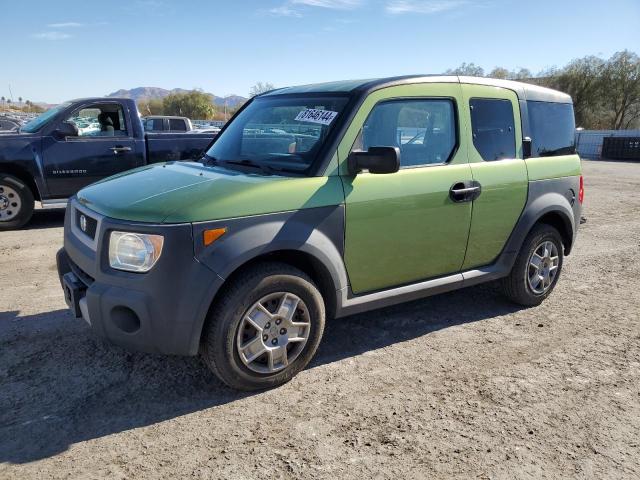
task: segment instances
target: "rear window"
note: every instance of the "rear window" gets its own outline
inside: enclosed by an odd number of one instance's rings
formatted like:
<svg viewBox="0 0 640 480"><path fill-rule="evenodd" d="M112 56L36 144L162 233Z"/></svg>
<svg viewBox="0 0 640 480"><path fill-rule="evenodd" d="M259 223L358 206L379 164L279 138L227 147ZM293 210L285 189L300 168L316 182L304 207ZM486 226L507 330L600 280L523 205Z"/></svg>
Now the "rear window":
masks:
<svg viewBox="0 0 640 480"><path fill-rule="evenodd" d="M169 129L172 131L185 131L187 130L185 121L181 119L169 119Z"/></svg>
<svg viewBox="0 0 640 480"><path fill-rule="evenodd" d="M163 119L154 118L149 118L151 119L146 119L145 124L145 131L163 131Z"/></svg>
<svg viewBox="0 0 640 480"><path fill-rule="evenodd" d="M532 143L532 156L537 157L567 155L575 153L575 122L572 104L531 101L527 101Z"/></svg>
<svg viewBox="0 0 640 480"><path fill-rule="evenodd" d="M512 159L516 157L515 134L514 115L511 101L502 99L493 99L471 98L470 102L473 142L476 149L485 161L492 161L506 159Z"/></svg>

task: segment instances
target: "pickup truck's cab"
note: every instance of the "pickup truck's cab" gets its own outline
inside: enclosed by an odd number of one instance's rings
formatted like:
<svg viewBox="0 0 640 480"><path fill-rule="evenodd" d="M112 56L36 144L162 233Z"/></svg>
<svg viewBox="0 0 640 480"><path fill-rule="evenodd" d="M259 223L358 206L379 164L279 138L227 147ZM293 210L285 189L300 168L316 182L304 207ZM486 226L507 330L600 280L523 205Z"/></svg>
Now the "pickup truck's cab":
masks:
<svg viewBox="0 0 640 480"><path fill-rule="evenodd" d="M201 134L145 135L135 103L132 99L107 98L88 98L63 103L53 108L21 127L18 132L0 135L0 230L17 228L25 224L32 215L35 200L44 204L65 201L83 187L102 179L150 163L170 160L199 159L213 138L213 134Z"/></svg>
<svg viewBox="0 0 640 480"><path fill-rule="evenodd" d="M263 388L287 381L310 361L322 336L325 318L342 316L499 278L509 299L524 305L537 305L549 295L558 280L564 256L571 251L579 222L583 192L580 161L574 150L572 99L561 93L521 83L452 76L425 76L333 83L281 89L254 98L228 123L208 150L205 164L171 163L147 167L83 189L69 205L65 221L65 243L57 258L68 305L101 335L121 345L156 352L191 355L201 352L208 365L226 384L245 389Z"/></svg>
<svg viewBox="0 0 640 480"><path fill-rule="evenodd" d="M189 118L176 116L147 116L142 118L143 125L145 132L156 133L188 132L193 130L192 124Z"/></svg>

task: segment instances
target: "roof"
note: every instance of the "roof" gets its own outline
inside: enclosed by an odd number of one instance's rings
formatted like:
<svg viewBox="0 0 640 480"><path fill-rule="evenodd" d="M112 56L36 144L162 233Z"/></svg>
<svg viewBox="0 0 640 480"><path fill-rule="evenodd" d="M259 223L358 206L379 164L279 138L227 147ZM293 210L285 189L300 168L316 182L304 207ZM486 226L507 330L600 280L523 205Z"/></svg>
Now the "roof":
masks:
<svg viewBox="0 0 640 480"><path fill-rule="evenodd" d="M527 100L566 103L572 103L571 96L555 90L521 82L481 77L460 76L452 75L409 75L405 76L372 79L350 80L321 83L281 88L265 93L264 96L272 96L288 94L317 93L364 93L392 86L423 83L451 83L474 84L500 87L514 91L520 100Z"/></svg>
<svg viewBox="0 0 640 480"><path fill-rule="evenodd" d="M79 98L73 99L62 103L66 103L93 102L121 102L134 101L130 98L118 97L86 97L84 98Z"/></svg>

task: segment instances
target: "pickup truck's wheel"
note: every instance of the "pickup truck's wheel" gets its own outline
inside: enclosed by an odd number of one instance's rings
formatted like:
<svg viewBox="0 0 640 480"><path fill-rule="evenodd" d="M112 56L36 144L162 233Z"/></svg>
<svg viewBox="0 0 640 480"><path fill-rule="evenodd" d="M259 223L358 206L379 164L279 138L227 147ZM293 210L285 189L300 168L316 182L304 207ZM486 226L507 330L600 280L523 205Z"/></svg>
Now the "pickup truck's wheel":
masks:
<svg viewBox="0 0 640 480"><path fill-rule="evenodd" d="M560 234L554 227L546 224L538 224L529 234L525 240L509 276L503 279L502 284L506 296L514 302L524 306L532 306L539 305L551 293L559 278L563 262L563 246Z"/></svg>
<svg viewBox="0 0 640 480"><path fill-rule="evenodd" d="M324 303L321 295L311 279L302 271L282 263L265 263L246 271L233 281L222 293L220 300L213 307L204 332L201 353L209 368L225 383L233 388L244 390L255 390L273 387L287 382L307 365L315 353L322 337L325 319Z"/></svg>
<svg viewBox="0 0 640 480"><path fill-rule="evenodd" d="M7 230L19 228L28 222L33 214L34 206L34 198L30 188L18 179L10 175L4 175L0 174L0 230Z"/></svg>

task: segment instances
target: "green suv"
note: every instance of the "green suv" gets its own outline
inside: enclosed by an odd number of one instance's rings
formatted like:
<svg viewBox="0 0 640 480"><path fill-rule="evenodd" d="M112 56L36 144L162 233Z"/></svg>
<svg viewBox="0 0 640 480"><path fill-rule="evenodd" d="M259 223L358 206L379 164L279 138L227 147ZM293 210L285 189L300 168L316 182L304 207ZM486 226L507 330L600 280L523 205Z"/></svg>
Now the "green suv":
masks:
<svg viewBox="0 0 640 480"><path fill-rule="evenodd" d="M571 97L559 92L517 82L454 76L415 76L371 80L338 82L278 89L251 99L224 128L200 162L169 162L136 169L84 188L68 204L65 220L64 248L58 252L58 268L67 302L75 315L84 319L98 335L127 348L178 355L201 355L211 369L229 386L245 390L273 387L289 380L309 363L320 343L326 318L335 318L497 279L509 299L527 307L540 304L553 290L576 236L583 197L581 165L574 147L574 118Z"/></svg>

